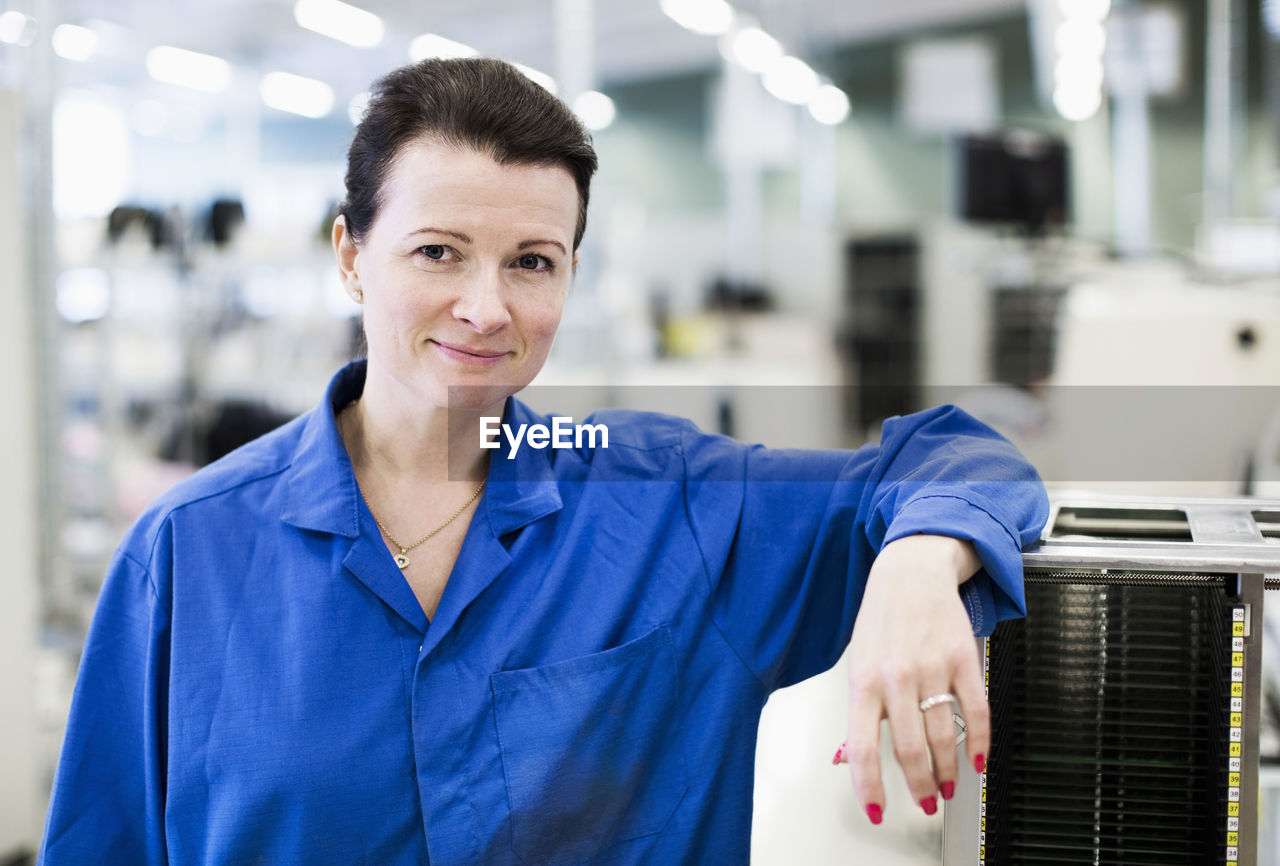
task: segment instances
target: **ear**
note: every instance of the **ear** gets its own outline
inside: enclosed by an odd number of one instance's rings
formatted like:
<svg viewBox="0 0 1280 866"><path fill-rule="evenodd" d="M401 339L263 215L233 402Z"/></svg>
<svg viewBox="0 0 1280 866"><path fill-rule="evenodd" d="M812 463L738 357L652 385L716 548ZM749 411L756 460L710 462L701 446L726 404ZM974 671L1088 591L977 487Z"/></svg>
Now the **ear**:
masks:
<svg viewBox="0 0 1280 866"><path fill-rule="evenodd" d="M359 249L347 229L344 216L340 215L335 218L332 229L331 239L341 280L347 293L358 301L362 298L363 292L357 268Z"/></svg>
<svg viewBox="0 0 1280 866"><path fill-rule="evenodd" d="M575 250L573 256L571 270L575 273L578 266L580 258L580 252L577 250Z"/></svg>

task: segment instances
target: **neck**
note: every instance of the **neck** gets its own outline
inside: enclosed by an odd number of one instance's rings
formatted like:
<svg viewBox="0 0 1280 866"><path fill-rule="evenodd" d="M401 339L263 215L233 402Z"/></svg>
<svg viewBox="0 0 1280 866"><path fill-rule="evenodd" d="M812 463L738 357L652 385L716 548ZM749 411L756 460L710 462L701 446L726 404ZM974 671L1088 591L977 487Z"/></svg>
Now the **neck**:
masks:
<svg viewBox="0 0 1280 866"><path fill-rule="evenodd" d="M503 405L477 410L450 409L434 406L414 406L388 392L375 377L369 376L361 397L339 415L339 428L358 476L419 486L454 481L477 483L486 477L488 453L479 447L479 418L483 415L501 415Z"/></svg>

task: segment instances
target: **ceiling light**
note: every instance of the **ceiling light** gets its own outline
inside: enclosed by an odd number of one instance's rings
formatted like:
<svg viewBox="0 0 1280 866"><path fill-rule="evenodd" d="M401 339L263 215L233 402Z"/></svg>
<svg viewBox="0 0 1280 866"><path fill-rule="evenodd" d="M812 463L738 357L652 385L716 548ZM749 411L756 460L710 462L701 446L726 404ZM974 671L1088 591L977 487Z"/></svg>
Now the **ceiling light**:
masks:
<svg viewBox="0 0 1280 866"><path fill-rule="evenodd" d="M573 107L574 112L591 131L599 131L609 126L616 117L616 109L614 103L607 95L594 90L584 92L574 100Z"/></svg>
<svg viewBox="0 0 1280 866"><path fill-rule="evenodd" d="M725 37L725 55L729 60L737 62L751 72L760 73L764 71L783 55L782 46L777 40L758 27L746 27L732 32Z"/></svg>
<svg viewBox="0 0 1280 866"><path fill-rule="evenodd" d="M226 89L231 79L231 67L228 62L218 57L168 46L159 46L148 52L145 61L147 71L155 80L205 92L216 92Z"/></svg>
<svg viewBox="0 0 1280 866"><path fill-rule="evenodd" d="M1110 0L1059 0L1059 8L1065 18L1072 19L1083 19L1097 22L1101 22L1106 18L1110 8Z"/></svg>
<svg viewBox="0 0 1280 866"><path fill-rule="evenodd" d="M1083 55L1097 57L1103 56L1105 47L1105 30L1099 22L1080 19L1064 19L1059 25L1055 35L1055 47L1059 55Z"/></svg>
<svg viewBox="0 0 1280 866"><path fill-rule="evenodd" d="M331 86L321 81L283 72L271 72L263 77L259 89L262 100L269 107L311 118L323 117L333 109L334 95Z"/></svg>
<svg viewBox="0 0 1280 866"><path fill-rule="evenodd" d="M30 45L34 41L35 29L35 20L19 12L10 10L0 14L0 42L8 44Z"/></svg>
<svg viewBox="0 0 1280 866"><path fill-rule="evenodd" d="M370 12L337 0L298 0L294 7L294 16L297 23L305 28L356 47L374 47L384 39L385 27L380 17Z"/></svg>
<svg viewBox="0 0 1280 866"><path fill-rule="evenodd" d="M512 62L512 65L527 77L553 94L558 93L558 87L554 79L549 75L536 69L517 63Z"/></svg>
<svg viewBox="0 0 1280 866"><path fill-rule="evenodd" d="M53 50L59 56L65 59L83 62L91 58L97 45L98 39L94 31L85 27L68 24L63 24L54 29L51 38Z"/></svg>
<svg viewBox="0 0 1280 866"><path fill-rule="evenodd" d="M762 82L766 90L778 99L796 104L806 104L819 88L819 80L817 74L807 64L795 57L787 56L779 59L766 70L762 77Z"/></svg>
<svg viewBox="0 0 1280 866"><path fill-rule="evenodd" d="M732 26L735 15L733 7L723 0L660 0L660 7L666 15L688 30L705 35L720 35L728 31Z"/></svg>
<svg viewBox="0 0 1280 866"><path fill-rule="evenodd" d="M1084 87L1061 83L1055 88L1053 99L1055 107L1064 118L1070 121L1081 121L1090 118L1097 112L1101 105L1102 98L1100 89L1095 87Z"/></svg>
<svg viewBox="0 0 1280 866"><path fill-rule="evenodd" d="M848 115L850 111L850 104L847 95L839 88L833 85L827 84L819 87L808 103L809 112L819 122L829 125L836 125L842 122Z"/></svg>
<svg viewBox="0 0 1280 866"><path fill-rule="evenodd" d="M411 43L409 51L411 62L417 62L430 58L448 59L474 57L480 54L477 50L465 44L432 33L428 33L416 37Z"/></svg>
<svg viewBox="0 0 1280 866"><path fill-rule="evenodd" d="M1261 11L1261 16L1264 24L1269 34L1274 38L1280 38L1280 0L1263 0ZM3 16L0 16L0 25L3 21ZM1 34L0 39L4 39Z"/></svg>
<svg viewBox="0 0 1280 866"><path fill-rule="evenodd" d="M1066 85L1083 89L1100 89L1103 83L1104 71L1101 59L1096 57L1067 55L1059 58L1055 66L1054 78L1057 85Z"/></svg>
<svg viewBox="0 0 1280 866"><path fill-rule="evenodd" d="M111 304L110 279L106 272L98 268L85 267L65 270L57 276L55 284L55 306L59 314L65 321L76 324L102 319L109 313Z"/></svg>
<svg viewBox="0 0 1280 866"><path fill-rule="evenodd" d="M353 125L358 125L362 120L371 98L371 93L367 91L356 94L348 104L348 116Z"/></svg>

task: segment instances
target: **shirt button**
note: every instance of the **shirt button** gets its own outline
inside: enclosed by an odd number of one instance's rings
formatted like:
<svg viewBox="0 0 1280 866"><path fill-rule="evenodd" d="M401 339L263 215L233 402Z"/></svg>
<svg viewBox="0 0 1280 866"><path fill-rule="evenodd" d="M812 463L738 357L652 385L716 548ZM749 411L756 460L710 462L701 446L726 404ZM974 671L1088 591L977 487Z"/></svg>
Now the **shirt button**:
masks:
<svg viewBox="0 0 1280 866"><path fill-rule="evenodd" d="M424 645L420 644L418 650L420 653L422 650L423 646Z"/></svg>

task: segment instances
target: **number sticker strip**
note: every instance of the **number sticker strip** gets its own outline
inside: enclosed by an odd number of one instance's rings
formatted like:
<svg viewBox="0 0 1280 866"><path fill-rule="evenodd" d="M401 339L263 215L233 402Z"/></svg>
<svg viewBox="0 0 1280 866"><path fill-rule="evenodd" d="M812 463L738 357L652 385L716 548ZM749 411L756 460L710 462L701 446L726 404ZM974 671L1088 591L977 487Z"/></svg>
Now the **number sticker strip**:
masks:
<svg viewBox="0 0 1280 866"><path fill-rule="evenodd" d="M1225 866L1238 866L1239 812L1241 791L1240 782L1243 733L1244 635L1245 619L1245 607L1237 606L1232 608L1232 633L1229 656L1231 672L1231 687L1227 711L1229 723L1229 740L1227 764L1228 776L1228 801L1227 806Z"/></svg>

